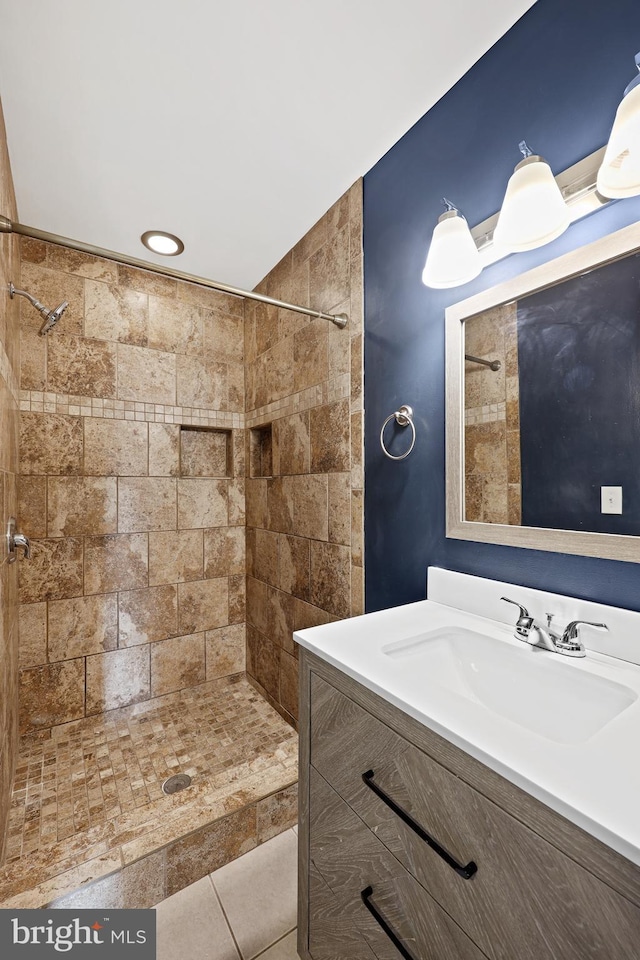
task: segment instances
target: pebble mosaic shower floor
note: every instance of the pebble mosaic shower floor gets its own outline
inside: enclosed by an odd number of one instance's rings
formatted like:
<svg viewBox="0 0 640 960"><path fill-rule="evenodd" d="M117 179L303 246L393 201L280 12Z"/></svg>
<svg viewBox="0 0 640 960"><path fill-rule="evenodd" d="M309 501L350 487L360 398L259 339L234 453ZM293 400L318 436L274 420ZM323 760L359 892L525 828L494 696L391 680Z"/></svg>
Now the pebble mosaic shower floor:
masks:
<svg viewBox="0 0 640 960"><path fill-rule="evenodd" d="M294 730L272 709L241 675L219 680L132 707L69 723L44 734L31 735L23 740L17 765L3 866L0 870L0 906L43 906L75 889L161 851L165 853L163 868L164 894L169 895L192 879L183 848L173 863L171 853L179 840L228 815L255 804L255 835L238 838L245 850L289 825L286 818L295 820L295 783L297 779L297 736ZM192 786L169 797L162 792L162 781L179 772L192 778ZM250 831L251 818L243 818L243 831Z"/></svg>

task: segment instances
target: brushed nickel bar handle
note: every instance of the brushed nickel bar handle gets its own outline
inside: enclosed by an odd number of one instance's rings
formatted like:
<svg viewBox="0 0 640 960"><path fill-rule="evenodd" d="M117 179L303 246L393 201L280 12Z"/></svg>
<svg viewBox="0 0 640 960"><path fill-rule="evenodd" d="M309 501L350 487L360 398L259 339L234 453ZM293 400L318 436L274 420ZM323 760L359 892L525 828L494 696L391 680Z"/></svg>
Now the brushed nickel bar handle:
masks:
<svg viewBox="0 0 640 960"><path fill-rule="evenodd" d="M370 899L373 894L373 890L370 885L361 892L361 898L364 905L371 914L375 920L403 957L407 960L417 960L417 958L408 950L389 924L375 906L371 903Z"/></svg>
<svg viewBox="0 0 640 960"><path fill-rule="evenodd" d="M413 817L398 804L379 786L373 781L374 771L370 769L361 775L363 782L408 826L439 856L460 876L464 879L470 879L477 871L477 865L472 860L466 865L461 864L452 856L433 838L423 828Z"/></svg>

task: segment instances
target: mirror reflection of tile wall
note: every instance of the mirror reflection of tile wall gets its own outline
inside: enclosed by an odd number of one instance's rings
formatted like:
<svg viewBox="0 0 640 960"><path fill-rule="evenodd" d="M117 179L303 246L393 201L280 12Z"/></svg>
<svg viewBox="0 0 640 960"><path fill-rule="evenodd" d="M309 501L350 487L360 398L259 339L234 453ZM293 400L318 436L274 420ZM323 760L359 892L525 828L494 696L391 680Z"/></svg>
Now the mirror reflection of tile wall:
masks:
<svg viewBox="0 0 640 960"><path fill-rule="evenodd" d="M464 322L465 354L489 361L499 360L501 368L497 371L473 361L465 360L465 508L464 515L466 521L521 525L521 478L517 327L517 302L493 308Z"/></svg>

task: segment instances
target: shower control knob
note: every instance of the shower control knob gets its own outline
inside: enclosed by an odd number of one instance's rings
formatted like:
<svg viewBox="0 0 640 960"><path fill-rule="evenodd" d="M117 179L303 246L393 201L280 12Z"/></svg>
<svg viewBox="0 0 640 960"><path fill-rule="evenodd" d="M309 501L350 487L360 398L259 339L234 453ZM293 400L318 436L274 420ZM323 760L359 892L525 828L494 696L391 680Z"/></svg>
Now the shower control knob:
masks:
<svg viewBox="0 0 640 960"><path fill-rule="evenodd" d="M8 562L11 563L15 562L17 558L17 550L22 548L24 559L30 559L31 555L31 548L29 539L24 534L16 532L16 519L12 517L8 520L6 536L8 558Z"/></svg>

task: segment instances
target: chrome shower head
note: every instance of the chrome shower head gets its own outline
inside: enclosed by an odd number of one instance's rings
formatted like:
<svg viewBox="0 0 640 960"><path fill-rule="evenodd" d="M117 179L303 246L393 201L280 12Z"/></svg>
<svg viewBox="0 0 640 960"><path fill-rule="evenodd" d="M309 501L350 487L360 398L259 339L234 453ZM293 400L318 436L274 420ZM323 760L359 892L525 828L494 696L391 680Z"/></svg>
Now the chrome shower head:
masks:
<svg viewBox="0 0 640 960"><path fill-rule="evenodd" d="M59 306L52 310L50 310L34 297L27 292L17 289L10 281L9 286L9 293L11 298L17 295L25 297L44 317L44 323L39 332L42 337L53 328L69 305L67 301L63 301Z"/></svg>
<svg viewBox="0 0 640 960"><path fill-rule="evenodd" d="M59 306L43 315L45 317L45 321L39 332L39 336L44 336L53 328L69 305L67 301L63 301Z"/></svg>

